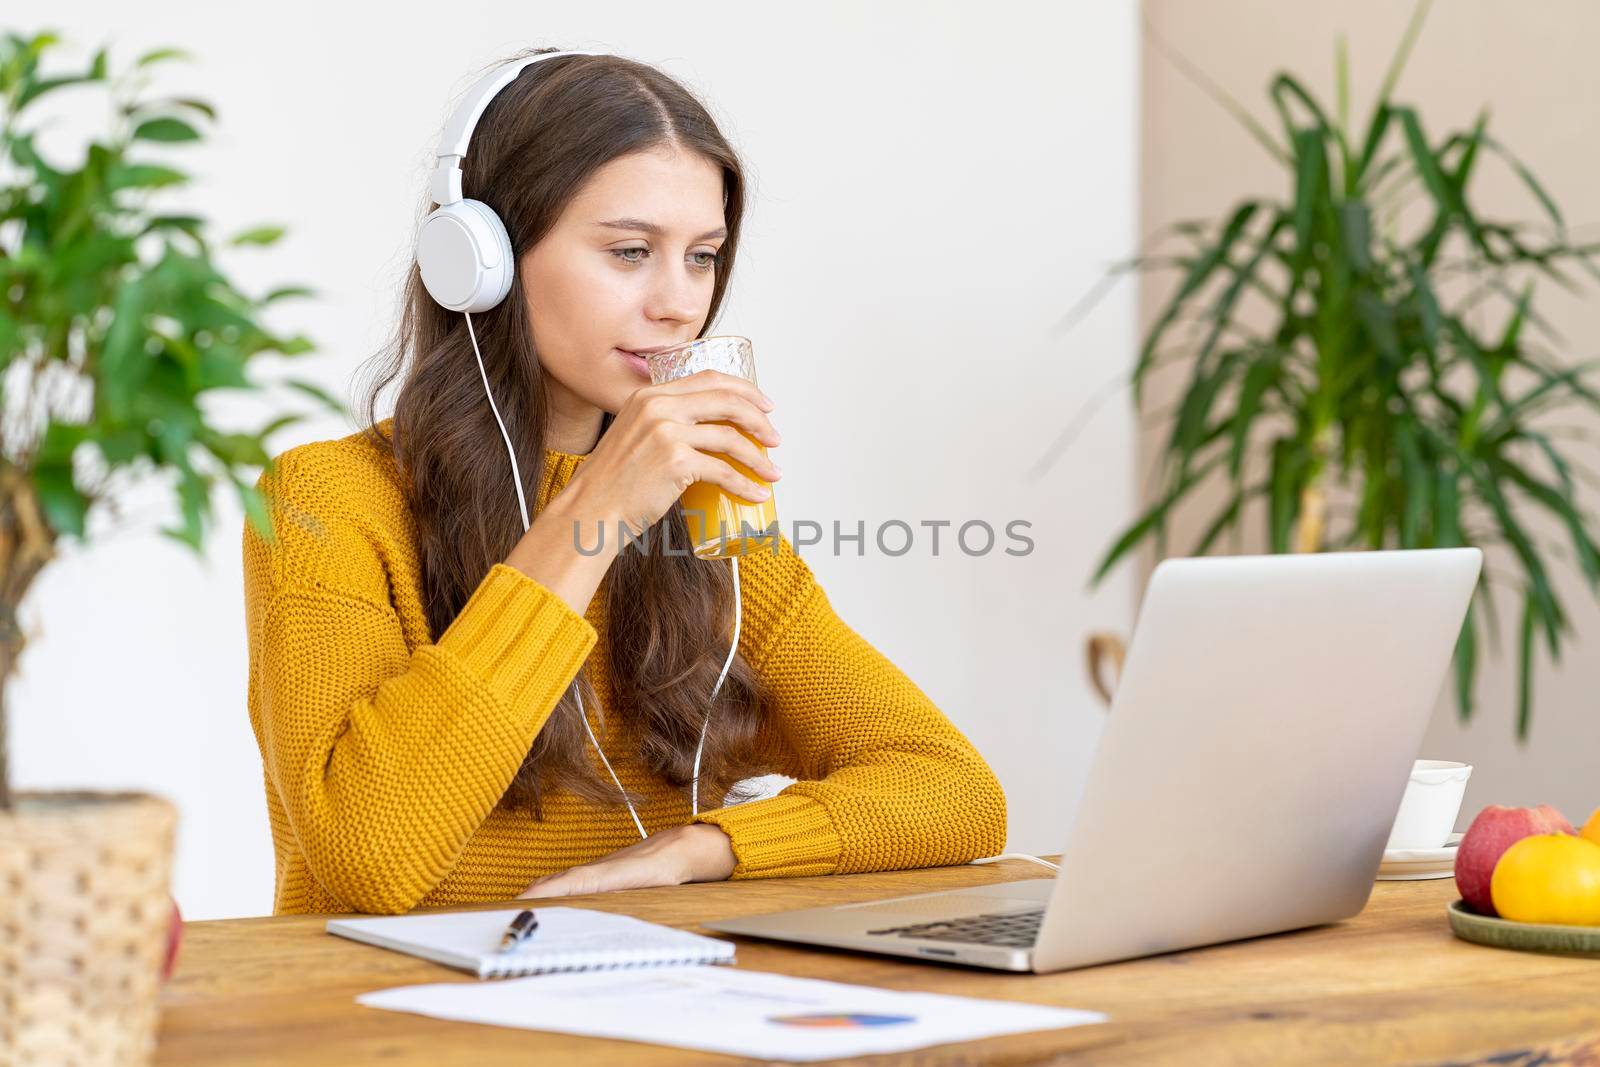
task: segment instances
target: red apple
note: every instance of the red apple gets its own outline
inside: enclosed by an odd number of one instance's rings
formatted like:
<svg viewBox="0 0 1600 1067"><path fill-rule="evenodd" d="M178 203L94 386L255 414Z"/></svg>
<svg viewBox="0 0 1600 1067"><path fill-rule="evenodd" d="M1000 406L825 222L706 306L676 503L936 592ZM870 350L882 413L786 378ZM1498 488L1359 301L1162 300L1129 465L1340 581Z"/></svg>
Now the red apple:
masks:
<svg viewBox="0 0 1600 1067"><path fill-rule="evenodd" d="M167 949L163 965L162 978L163 982L170 979L175 968L182 936L183 922L180 910L174 898L171 902Z"/></svg>
<svg viewBox="0 0 1600 1067"><path fill-rule="evenodd" d="M1491 804L1479 812L1459 843L1454 868L1455 881L1464 901L1474 911L1487 916L1497 916L1490 894L1491 879L1496 863L1511 845L1525 837L1538 834L1576 834L1575 829L1561 813L1546 803L1533 808L1511 808Z"/></svg>

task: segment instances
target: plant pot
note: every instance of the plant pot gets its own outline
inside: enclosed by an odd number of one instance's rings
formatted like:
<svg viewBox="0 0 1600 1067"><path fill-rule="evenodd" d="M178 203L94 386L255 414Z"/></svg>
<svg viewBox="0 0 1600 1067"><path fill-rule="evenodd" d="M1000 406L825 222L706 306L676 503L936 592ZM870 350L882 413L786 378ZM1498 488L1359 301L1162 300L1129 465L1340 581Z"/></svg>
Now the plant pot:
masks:
<svg viewBox="0 0 1600 1067"><path fill-rule="evenodd" d="M172 907L169 892L176 811L166 800L134 793L17 793L13 810L0 813L0 1062L18 1067L73 1065L140 1065L148 1063L154 1050L160 985Z"/></svg>

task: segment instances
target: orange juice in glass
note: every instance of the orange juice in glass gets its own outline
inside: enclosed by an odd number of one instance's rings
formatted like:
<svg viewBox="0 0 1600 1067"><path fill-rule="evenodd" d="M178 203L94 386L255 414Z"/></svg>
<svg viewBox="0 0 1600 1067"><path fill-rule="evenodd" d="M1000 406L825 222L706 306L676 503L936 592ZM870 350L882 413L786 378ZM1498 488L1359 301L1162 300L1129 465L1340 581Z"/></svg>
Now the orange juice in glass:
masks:
<svg viewBox="0 0 1600 1067"><path fill-rule="evenodd" d="M705 559L723 559L742 555L762 547L770 551L778 530L774 496L770 495L763 501L753 502L736 497L710 482L695 482L680 497L694 556ZM709 369L736 376L756 384L752 342L741 336L712 336L646 355L652 383L659 384ZM770 483L733 457L720 453L709 453L729 463L744 476L771 490ZM766 456L766 448L737 426L733 427L746 437ZM718 420L722 426L734 424Z"/></svg>

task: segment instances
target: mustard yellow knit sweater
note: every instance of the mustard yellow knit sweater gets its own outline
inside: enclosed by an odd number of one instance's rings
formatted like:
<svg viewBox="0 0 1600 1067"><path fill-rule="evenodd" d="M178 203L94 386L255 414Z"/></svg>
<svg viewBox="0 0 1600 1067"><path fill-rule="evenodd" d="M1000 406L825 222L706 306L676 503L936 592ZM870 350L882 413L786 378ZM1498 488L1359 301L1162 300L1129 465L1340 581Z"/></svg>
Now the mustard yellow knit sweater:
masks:
<svg viewBox="0 0 1600 1067"><path fill-rule="evenodd" d="M543 821L498 803L547 717L586 660L596 694L609 703L603 586L581 616L536 580L505 564L493 565L454 621L435 642L426 623L414 529L393 462L357 434L289 449L257 484L269 497L277 543L270 545L246 522L243 542L245 609L249 646L248 713L263 759L266 798L276 855L275 912L403 912L416 907L513 898L539 876L594 860L640 839L624 805L594 806L562 791L546 797ZM998 780L976 750L916 685L837 616L809 568L785 538L777 555L765 550L741 559L741 653L772 690L757 742L774 757L771 771L798 779L776 796L702 812L696 821L716 824L729 835L737 862L732 878L815 875L954 864L1001 851L1006 840L1006 804ZM638 812L650 833L691 821L689 795L643 769L626 716L608 716L584 703L622 784L645 799ZM534 507L540 508L566 485L586 457L550 450ZM610 778L591 750L595 775Z"/></svg>

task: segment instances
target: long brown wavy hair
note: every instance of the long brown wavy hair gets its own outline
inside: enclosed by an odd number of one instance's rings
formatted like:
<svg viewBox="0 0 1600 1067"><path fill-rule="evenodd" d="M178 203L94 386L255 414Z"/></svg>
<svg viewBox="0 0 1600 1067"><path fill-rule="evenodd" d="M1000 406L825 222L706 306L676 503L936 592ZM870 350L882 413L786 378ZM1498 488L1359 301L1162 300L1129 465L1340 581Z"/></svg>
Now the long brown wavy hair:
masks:
<svg viewBox="0 0 1600 1067"><path fill-rule="evenodd" d="M503 562L523 535L505 446L485 395L463 316L440 306L427 294L414 261L404 284L398 329L372 362L377 365L365 397L365 437L395 460L417 527L425 608L432 636L440 637L494 564ZM517 259L550 231L567 204L597 169L620 156L670 146L719 164L724 178L726 240L717 256L708 329L723 302L736 256L744 206L744 168L704 106L686 88L653 67L614 55L562 57L533 64L499 92L482 116L463 164L463 194L488 204L504 220ZM618 706L610 710L637 723L644 764L673 786L688 789L708 698L727 656L732 630L733 591L730 570L687 555L688 535L680 506L674 506L647 533L646 544L622 551L606 575L607 648ZM514 283L509 298L473 319L485 370L518 459L530 503L541 481L548 416L547 385L520 290ZM595 772L573 690L569 689L540 731L500 803L543 818L542 798L562 788L596 804L620 806L614 783ZM764 772L752 753L764 695L758 676L739 654L728 669L706 734L699 793L711 808L740 779ZM396 397L392 440L378 426L379 393L404 375ZM578 675L586 706L602 708L586 670ZM560 49L529 49L503 62ZM602 436L613 420L609 412L602 418ZM418 223L432 207L425 199Z"/></svg>

